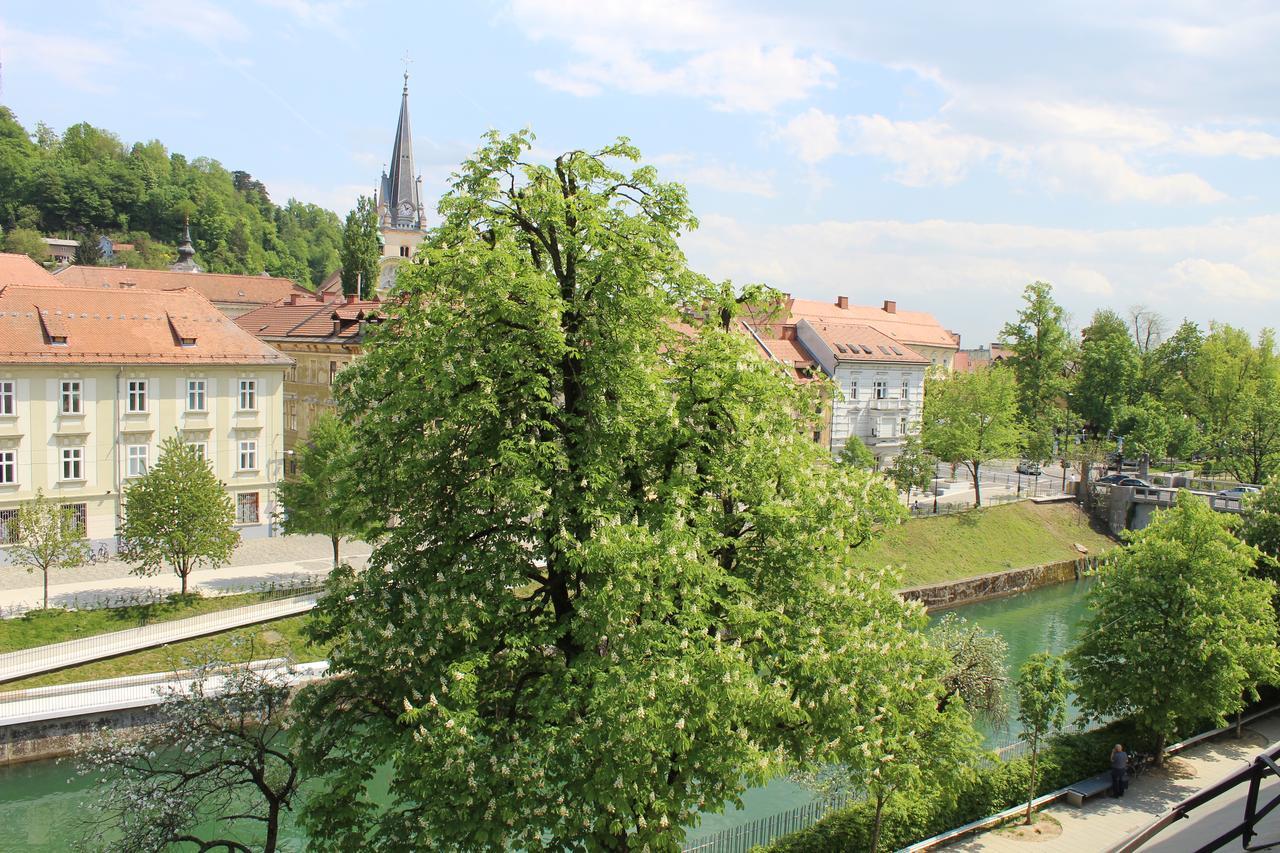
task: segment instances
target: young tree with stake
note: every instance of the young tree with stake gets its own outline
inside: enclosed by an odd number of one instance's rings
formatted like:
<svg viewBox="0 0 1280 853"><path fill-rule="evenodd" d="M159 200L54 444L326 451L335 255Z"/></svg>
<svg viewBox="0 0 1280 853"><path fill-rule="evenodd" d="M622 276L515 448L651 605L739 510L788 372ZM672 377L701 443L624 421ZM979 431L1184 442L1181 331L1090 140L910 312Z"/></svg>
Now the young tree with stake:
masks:
<svg viewBox="0 0 1280 853"><path fill-rule="evenodd" d="M39 569L42 574L44 610L49 608L49 571L79 566L88 559L89 553L83 530L70 509L46 497L39 489L35 498L22 504L14 521L9 552L10 559L17 565L26 566L28 573Z"/></svg>
<svg viewBox="0 0 1280 853"><path fill-rule="evenodd" d="M1032 824L1032 805L1036 795L1038 780L1038 756L1043 739L1065 724L1068 699L1071 687L1064 662L1058 657L1045 653L1037 653L1029 658L1020 669L1017 680L1018 718L1023 727L1023 736L1030 749L1030 773L1025 824Z"/></svg>

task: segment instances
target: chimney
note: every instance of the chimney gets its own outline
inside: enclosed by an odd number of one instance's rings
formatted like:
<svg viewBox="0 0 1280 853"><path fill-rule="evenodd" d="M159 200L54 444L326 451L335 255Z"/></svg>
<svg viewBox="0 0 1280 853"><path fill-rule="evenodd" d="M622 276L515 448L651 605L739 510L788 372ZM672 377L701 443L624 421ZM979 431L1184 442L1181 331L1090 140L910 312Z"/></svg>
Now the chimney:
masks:
<svg viewBox="0 0 1280 853"><path fill-rule="evenodd" d="M848 296L838 296L835 303L838 308L843 309L847 309L849 304Z"/></svg>
<svg viewBox="0 0 1280 853"><path fill-rule="evenodd" d="M896 301L884 300L883 305L883 312L891 314L896 314Z"/></svg>
<svg viewBox="0 0 1280 853"><path fill-rule="evenodd" d="M358 296L354 294L348 294L345 300L345 304L351 305L358 301Z"/></svg>

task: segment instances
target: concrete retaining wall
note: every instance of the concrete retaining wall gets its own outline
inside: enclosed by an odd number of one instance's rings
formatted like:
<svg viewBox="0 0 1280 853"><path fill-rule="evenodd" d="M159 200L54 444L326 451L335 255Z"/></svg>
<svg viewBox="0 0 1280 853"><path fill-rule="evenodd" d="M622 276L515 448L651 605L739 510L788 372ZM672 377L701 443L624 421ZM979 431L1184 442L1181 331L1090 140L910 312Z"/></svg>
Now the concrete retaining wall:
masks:
<svg viewBox="0 0 1280 853"><path fill-rule="evenodd" d="M1084 557L1077 559L995 573L943 583L901 590L900 595L907 601L920 601L931 611L1018 593L1044 586L1079 579L1083 573L1096 567L1098 557Z"/></svg>
<svg viewBox="0 0 1280 853"><path fill-rule="evenodd" d="M74 754L78 748L85 744L93 733L104 727L119 731L139 729L155 720L156 706L115 710L86 715L23 723L0 727L0 766L62 757Z"/></svg>

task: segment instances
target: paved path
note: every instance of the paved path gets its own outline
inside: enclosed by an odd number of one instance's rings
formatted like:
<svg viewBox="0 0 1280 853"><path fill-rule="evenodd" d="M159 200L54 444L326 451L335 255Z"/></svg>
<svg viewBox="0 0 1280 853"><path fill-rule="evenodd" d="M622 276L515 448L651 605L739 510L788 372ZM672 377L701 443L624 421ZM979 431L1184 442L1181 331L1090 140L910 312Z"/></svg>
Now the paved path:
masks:
<svg viewBox="0 0 1280 853"><path fill-rule="evenodd" d="M194 680L189 677L176 677L171 673L152 674L26 690L0 694L0 728L23 723L91 714L159 704L172 690L185 690ZM323 677L328 667L327 661L293 665L288 674L289 683L301 683ZM254 662L253 667L267 671L285 673L284 664L279 660ZM206 684L206 689L217 690L222 677L211 677Z"/></svg>
<svg viewBox="0 0 1280 853"><path fill-rule="evenodd" d="M0 683L107 658L307 612L315 606L318 594L308 593L253 605L208 613L69 641L0 654Z"/></svg>
<svg viewBox="0 0 1280 853"><path fill-rule="evenodd" d="M223 595L269 586L301 585L325 577L332 566L330 544L324 537L280 537L275 539L246 541L237 550L230 564L218 569L194 571L189 579L189 588L204 595ZM171 571L148 578L129 575L129 565L118 561L80 567L55 574L50 587L50 605L71 608L120 605L155 599L180 590L180 581ZM16 567L0 566L0 617L13 616L42 605L42 591L38 576ZM357 542L345 545L341 559L357 567L364 566L370 546Z"/></svg>
<svg viewBox="0 0 1280 853"><path fill-rule="evenodd" d="M1228 734L1195 746L1167 760L1165 768L1151 770L1133 780L1125 797L1116 800L1103 793L1078 808L1062 801L1043 810L1061 823L1062 831L1058 837L1035 841L1021 841L994 830L944 848L959 851L990 851L994 853L1074 853L1109 850L1134 832L1147 826L1190 795L1218 781L1249 763L1270 744L1280 740L1280 713L1257 721L1245 727L1245 737L1238 740ZM1157 839L1162 846L1149 848L1173 851L1195 849L1194 843L1183 843L1178 836L1187 823L1166 830Z"/></svg>

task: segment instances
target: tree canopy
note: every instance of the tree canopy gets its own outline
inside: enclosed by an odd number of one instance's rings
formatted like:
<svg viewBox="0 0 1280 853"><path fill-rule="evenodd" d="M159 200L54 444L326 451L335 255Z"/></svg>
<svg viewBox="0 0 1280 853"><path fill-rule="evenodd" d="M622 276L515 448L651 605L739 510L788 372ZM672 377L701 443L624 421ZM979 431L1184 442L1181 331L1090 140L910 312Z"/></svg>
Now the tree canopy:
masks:
<svg viewBox="0 0 1280 853"><path fill-rule="evenodd" d="M853 569L852 552L903 511L881 478L832 462L799 413L816 411L818 389L795 384L707 304L731 310L737 300L688 269L675 238L694 224L681 186L661 182L626 140L596 152L571 151L546 164L529 160L530 134L493 135L462 167L441 208L444 218L422 247L426 263L402 270L397 299L338 389L342 416L356 424L356 457L369 505L393 523L360 575L339 570L317 614L316 640L332 644L331 677L299 695L299 745L315 786L304 815L314 844L325 849L555 850L674 850L697 813L735 801L742 789L797 765L823 763L877 713L869 705L851 706L851 695L900 676L885 663L884 649L912 646L920 611L897 598L891 573ZM378 766L388 767L391 794L376 800L369 789Z"/></svg>
<svg viewBox="0 0 1280 853"><path fill-rule="evenodd" d="M1051 453L1055 428L1060 427L1069 384L1068 367L1073 362L1075 345L1067 328L1065 311L1053 298L1051 284L1038 281L1025 286L1023 296L1024 304L1014 321L1004 324L1001 337L1012 352L1007 361L1016 378L1018 413L1027 431L1027 454L1039 460L1048 459Z"/></svg>
<svg viewBox="0 0 1280 853"><path fill-rule="evenodd" d="M1241 707L1259 682L1274 679L1279 662L1276 615L1271 603L1276 585L1253 576L1255 552L1229 532L1227 521L1201 498L1181 490L1172 509L1156 513L1147 527L1131 536L1130 542L1100 568L1098 580L1089 593L1082 637L1068 655L1082 708L1097 718L1130 716L1154 737L1158 759L1168 738L1183 725L1210 717L1221 720Z"/></svg>
<svg viewBox="0 0 1280 853"><path fill-rule="evenodd" d="M1116 428L1123 408L1135 399L1141 368L1141 358L1128 323L1112 310L1098 310L1083 332L1077 373L1072 399L1072 407L1094 432L1105 434Z"/></svg>
<svg viewBox="0 0 1280 853"><path fill-rule="evenodd" d="M980 466L991 460L1017 456L1023 446L1025 432L1018 419L1017 388L1013 373L1004 366L982 367L971 372L932 376L927 380L922 433L923 446L940 460L964 465L970 471L975 491L975 504L981 506Z"/></svg>
<svg viewBox="0 0 1280 853"><path fill-rule="evenodd" d="M8 536L8 556L14 564L25 567L30 572L38 570L42 573L43 607L47 609L49 605L49 572L53 570L76 567L87 561L88 553L84 529L75 518L70 507L64 506L45 496L42 490L38 490L34 499L21 504Z"/></svg>
<svg viewBox="0 0 1280 853"><path fill-rule="evenodd" d="M365 298L376 290L378 282L378 262L381 255L379 240L377 212L371 198L362 195L357 199L356 206L348 213L342 233L341 258L342 266L341 281L344 294Z"/></svg>
<svg viewBox="0 0 1280 853"><path fill-rule="evenodd" d="M41 124L33 137L7 108L0 106L0 225L7 231L16 227L61 236L104 233L134 241L140 233L161 244L174 244L188 216L199 263L207 271L252 274L266 272L315 286L337 267L341 231L338 216L320 207L291 199L282 208L271 201L263 184L242 171L229 171L216 161L201 157L192 159L169 151L157 140L126 145L116 135L83 122L59 134Z"/></svg>

